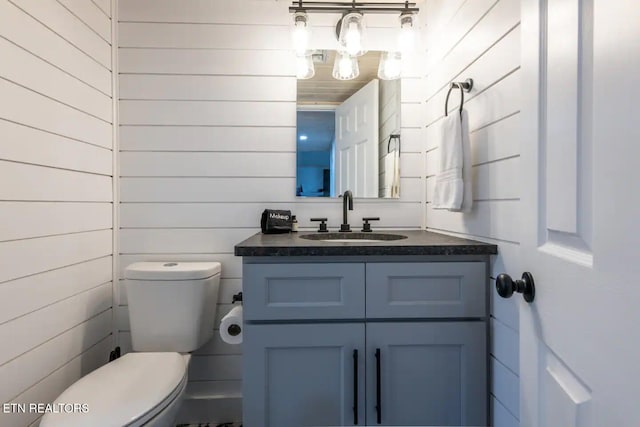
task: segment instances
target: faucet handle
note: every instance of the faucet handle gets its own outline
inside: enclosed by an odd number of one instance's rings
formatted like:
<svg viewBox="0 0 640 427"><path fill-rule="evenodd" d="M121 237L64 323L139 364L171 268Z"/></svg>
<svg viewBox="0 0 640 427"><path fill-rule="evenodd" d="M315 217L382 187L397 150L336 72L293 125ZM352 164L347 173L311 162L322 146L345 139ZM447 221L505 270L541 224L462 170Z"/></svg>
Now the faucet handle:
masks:
<svg viewBox="0 0 640 427"><path fill-rule="evenodd" d="M361 231L364 232L372 232L371 225L370 223L369 225L369 221L378 221L381 219L378 217L365 217L361 219L364 221L363 227Z"/></svg>
<svg viewBox="0 0 640 427"><path fill-rule="evenodd" d="M319 226L318 232L328 232L326 221L327 221L327 218L311 218L310 220L314 222L321 222L321 224Z"/></svg>

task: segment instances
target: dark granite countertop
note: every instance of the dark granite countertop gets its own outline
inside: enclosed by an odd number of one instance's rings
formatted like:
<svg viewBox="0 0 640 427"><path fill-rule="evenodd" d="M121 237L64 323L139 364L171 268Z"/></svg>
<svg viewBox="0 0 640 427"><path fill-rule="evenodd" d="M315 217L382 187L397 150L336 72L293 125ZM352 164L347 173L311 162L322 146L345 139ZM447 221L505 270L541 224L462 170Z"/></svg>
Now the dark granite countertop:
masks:
<svg viewBox="0 0 640 427"><path fill-rule="evenodd" d="M395 230L393 231L380 231L380 233L403 235L406 239L390 241L366 242L332 242L302 239L301 235L318 234L311 232L305 232L281 234L266 234L258 233L235 246L235 256L255 257L278 256L358 256L381 255L484 255L497 254L497 245L490 244L421 230Z"/></svg>

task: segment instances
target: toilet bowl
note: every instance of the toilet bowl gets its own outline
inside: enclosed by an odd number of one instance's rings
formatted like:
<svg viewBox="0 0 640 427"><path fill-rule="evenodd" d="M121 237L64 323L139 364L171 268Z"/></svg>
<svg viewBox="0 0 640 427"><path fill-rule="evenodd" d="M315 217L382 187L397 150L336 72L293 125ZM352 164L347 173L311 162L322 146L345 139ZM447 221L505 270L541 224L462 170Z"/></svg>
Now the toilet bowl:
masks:
<svg viewBox="0 0 640 427"><path fill-rule="evenodd" d="M175 419L184 396L187 382L190 352L202 346L212 337L213 331L221 267L219 263L209 262L204 263L144 262L130 265L125 271L125 284L127 292L133 352L125 355L83 377L64 391L54 402L53 407L61 410L45 414L40 423L40 427L74 427L79 426L106 427L123 426L167 427L175 425Z"/></svg>

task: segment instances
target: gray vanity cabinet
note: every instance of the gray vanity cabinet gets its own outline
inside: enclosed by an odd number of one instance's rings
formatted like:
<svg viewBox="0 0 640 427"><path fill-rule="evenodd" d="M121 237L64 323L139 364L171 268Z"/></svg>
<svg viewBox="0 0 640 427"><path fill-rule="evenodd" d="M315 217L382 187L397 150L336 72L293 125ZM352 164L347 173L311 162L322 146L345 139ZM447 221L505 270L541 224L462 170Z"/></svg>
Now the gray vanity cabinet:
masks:
<svg viewBox="0 0 640 427"><path fill-rule="evenodd" d="M243 425L249 427L346 426L350 425L425 426L481 426L487 424L486 287L487 277L486 262L472 259L462 262L372 262L366 257L360 262L302 262L285 258L280 262L245 262L243 266L244 315L245 319L243 351Z"/></svg>

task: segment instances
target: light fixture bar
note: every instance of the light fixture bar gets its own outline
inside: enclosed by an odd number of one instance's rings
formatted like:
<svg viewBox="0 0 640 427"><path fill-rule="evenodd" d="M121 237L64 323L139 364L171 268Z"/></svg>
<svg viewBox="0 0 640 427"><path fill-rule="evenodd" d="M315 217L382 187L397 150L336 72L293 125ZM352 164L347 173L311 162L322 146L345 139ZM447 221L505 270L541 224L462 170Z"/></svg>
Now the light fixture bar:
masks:
<svg viewBox="0 0 640 427"><path fill-rule="evenodd" d="M323 5L338 6L345 7L378 6L407 7L413 7L417 4L413 2L385 2L387 3L379 2L350 2L346 1L338 2L316 1L293 1L291 5L298 5L299 7L319 5Z"/></svg>
<svg viewBox="0 0 640 427"><path fill-rule="evenodd" d="M292 13L304 11L314 13L341 13L353 11L371 13L393 13L402 12L417 13L419 10L415 3L404 2L390 3L351 2L329 2L307 1L293 1L288 11Z"/></svg>

